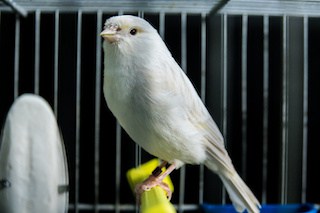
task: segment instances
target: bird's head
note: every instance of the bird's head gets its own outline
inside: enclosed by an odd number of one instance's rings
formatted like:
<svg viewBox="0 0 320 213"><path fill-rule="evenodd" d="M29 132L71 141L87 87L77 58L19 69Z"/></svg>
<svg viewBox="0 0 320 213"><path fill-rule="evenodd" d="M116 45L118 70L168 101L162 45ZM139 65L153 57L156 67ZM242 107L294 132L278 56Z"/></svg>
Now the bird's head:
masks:
<svg viewBox="0 0 320 213"><path fill-rule="evenodd" d="M123 15L119 16L115 16L110 18L105 21L104 30L99 34L104 38L105 42L109 47L113 47L121 50L130 51L134 51L131 53L145 52L146 47L152 47L152 46L162 42L161 38L155 29L145 20L141 18L135 16L127 15Z"/></svg>
<svg viewBox="0 0 320 213"><path fill-rule="evenodd" d="M106 41L112 44L117 44L123 42L133 42L139 40L145 39L157 33L156 31L148 22L141 18L135 16L127 15L120 16L115 16L110 18L105 21L104 29L100 34Z"/></svg>

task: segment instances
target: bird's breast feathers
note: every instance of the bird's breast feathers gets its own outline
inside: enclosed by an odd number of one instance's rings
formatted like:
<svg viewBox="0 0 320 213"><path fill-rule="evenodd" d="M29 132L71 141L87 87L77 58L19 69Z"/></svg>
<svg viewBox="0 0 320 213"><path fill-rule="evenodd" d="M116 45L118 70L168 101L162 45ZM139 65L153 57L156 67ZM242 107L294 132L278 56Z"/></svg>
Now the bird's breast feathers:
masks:
<svg viewBox="0 0 320 213"><path fill-rule="evenodd" d="M181 156L181 161L188 163L201 163L205 157L204 149L202 145L205 133L203 133L197 129L198 123L207 119L208 114L193 86L189 80L175 61L170 54L160 55L155 53L151 54L142 61L140 57L133 57L123 56L122 58L109 50L106 51L104 78L104 93L108 106L121 125L135 142L139 144L150 153L163 159L169 161L175 160L175 156Z"/></svg>
<svg viewBox="0 0 320 213"><path fill-rule="evenodd" d="M183 152L179 156L187 156L181 161L191 163L199 163L204 160L204 150L200 144L203 139L202 133L194 129L197 122L190 106L194 104L202 104L199 98L194 99L191 97L198 97L191 84L186 78L182 72L174 72L168 68L165 75L163 70L158 70L146 71L142 66L140 71L135 70L135 76L128 76L132 70L108 70L115 73L105 74L104 92L108 106L118 120L121 125L135 142L139 144L150 153L159 157L165 160L172 161L178 152ZM127 69L131 66L127 66L120 69ZM188 89L184 86L192 87ZM168 66L164 64L163 68ZM192 151L194 154L188 154Z"/></svg>

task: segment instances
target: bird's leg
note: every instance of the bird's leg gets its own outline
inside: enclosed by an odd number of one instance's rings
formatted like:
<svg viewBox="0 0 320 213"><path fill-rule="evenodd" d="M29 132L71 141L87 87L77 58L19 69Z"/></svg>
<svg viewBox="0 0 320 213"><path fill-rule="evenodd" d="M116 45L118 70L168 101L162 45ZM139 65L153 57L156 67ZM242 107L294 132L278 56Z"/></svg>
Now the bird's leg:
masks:
<svg viewBox="0 0 320 213"><path fill-rule="evenodd" d="M175 168L175 164L171 164L166 170L166 171L157 176L158 179L162 181L163 181L163 179L171 173Z"/></svg>
<svg viewBox="0 0 320 213"><path fill-rule="evenodd" d="M162 168L164 168L168 163L166 161L162 161L162 163L152 171L152 175L156 177L160 175L162 172Z"/></svg>
<svg viewBox="0 0 320 213"><path fill-rule="evenodd" d="M172 193L169 187L166 183L163 182L163 179L172 172L175 168L175 164L171 164L164 173L163 171L162 173L162 168L166 166L167 162L164 161L158 166L146 180L139 184L135 187L135 191L138 204L139 202L140 204L140 198L142 194L144 191L148 191L152 188L156 186L159 186L165 190L168 198L170 201Z"/></svg>

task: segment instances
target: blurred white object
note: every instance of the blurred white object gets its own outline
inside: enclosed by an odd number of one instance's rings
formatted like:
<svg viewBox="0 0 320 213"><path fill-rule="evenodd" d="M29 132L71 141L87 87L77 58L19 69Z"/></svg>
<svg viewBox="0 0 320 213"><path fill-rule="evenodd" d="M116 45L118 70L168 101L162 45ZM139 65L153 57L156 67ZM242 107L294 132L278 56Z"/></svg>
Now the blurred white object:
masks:
<svg viewBox="0 0 320 213"><path fill-rule="evenodd" d="M37 95L26 94L21 96L16 100L8 113L1 139L0 154L0 213L58 213L67 212L68 200L68 178L67 161L65 153L64 145L62 141L55 117L48 103L42 98Z"/></svg>

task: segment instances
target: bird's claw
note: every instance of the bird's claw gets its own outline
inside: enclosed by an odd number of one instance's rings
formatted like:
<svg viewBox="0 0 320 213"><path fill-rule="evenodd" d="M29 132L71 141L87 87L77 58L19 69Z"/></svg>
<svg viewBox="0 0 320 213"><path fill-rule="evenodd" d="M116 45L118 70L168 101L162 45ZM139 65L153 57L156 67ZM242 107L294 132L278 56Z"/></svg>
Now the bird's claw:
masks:
<svg viewBox="0 0 320 213"><path fill-rule="evenodd" d="M148 191L150 191L153 187L158 186L162 188L166 193L168 200L171 200L172 194L172 192L168 185L165 183L160 179L159 179L153 175L150 175L145 181L141 183L136 185L135 190L136 197L138 205L139 204L140 204L141 197L143 192Z"/></svg>

